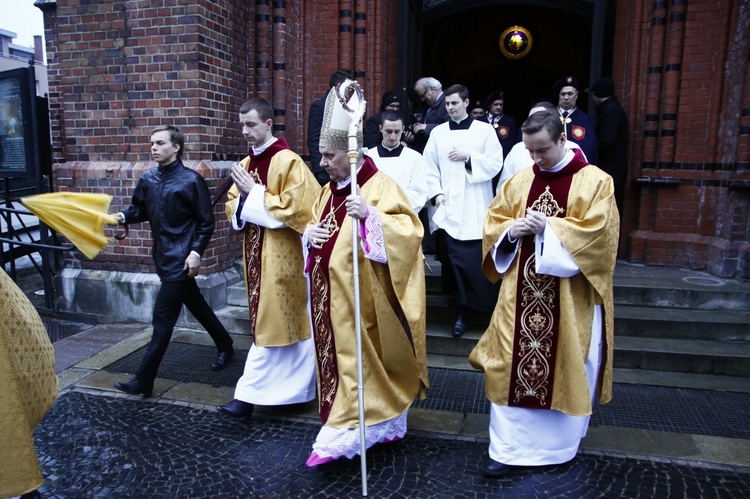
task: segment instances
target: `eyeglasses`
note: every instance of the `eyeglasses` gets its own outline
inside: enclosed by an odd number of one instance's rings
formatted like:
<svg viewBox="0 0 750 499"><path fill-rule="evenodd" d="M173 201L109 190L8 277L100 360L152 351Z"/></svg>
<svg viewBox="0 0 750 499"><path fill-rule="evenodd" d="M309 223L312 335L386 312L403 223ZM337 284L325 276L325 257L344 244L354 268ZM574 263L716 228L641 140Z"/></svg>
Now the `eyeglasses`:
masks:
<svg viewBox="0 0 750 499"><path fill-rule="evenodd" d="M429 88L425 89L423 93L418 93L420 100L423 100L426 94L427 95L431 90L432 89L427 89Z"/></svg>

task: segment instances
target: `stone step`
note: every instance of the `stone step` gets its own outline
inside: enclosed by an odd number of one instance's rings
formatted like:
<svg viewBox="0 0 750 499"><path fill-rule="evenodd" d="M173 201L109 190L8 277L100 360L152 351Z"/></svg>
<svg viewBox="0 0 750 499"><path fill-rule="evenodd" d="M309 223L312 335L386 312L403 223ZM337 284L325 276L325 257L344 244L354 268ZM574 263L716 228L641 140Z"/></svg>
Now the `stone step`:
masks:
<svg viewBox="0 0 750 499"><path fill-rule="evenodd" d="M620 368L677 372L744 377L750 377L750 344L742 342L727 342L695 340L661 339L621 336L617 336L615 342L614 366Z"/></svg>
<svg viewBox="0 0 750 499"><path fill-rule="evenodd" d="M247 304L243 307L233 306L229 305L215 311L217 316L230 334L243 335L250 335L251 331ZM192 327L196 326L200 327L194 317L190 314L186 312L186 322Z"/></svg>
<svg viewBox="0 0 750 499"><path fill-rule="evenodd" d="M631 279L616 279L614 283L614 299L616 305L626 305L705 310L750 311L750 288L747 284L729 283L721 287L715 286L703 286L690 283L664 280L660 282L647 283L641 282L631 282ZM719 279L711 276L711 279Z"/></svg>
<svg viewBox="0 0 750 499"><path fill-rule="evenodd" d="M247 294L244 282L240 282L227 287L227 305L231 306L248 308Z"/></svg>
<svg viewBox="0 0 750 499"><path fill-rule="evenodd" d="M615 383L620 383L694 389L711 390L729 392L750 393L750 385L746 377L662 371L637 369L615 368L613 372L613 379ZM428 354L427 359L428 367L435 368L477 372L469 363L468 357L460 357L436 354Z"/></svg>
<svg viewBox="0 0 750 499"><path fill-rule="evenodd" d="M669 372L673 373L730 376L742 378L750 378L750 343L744 342L652 338L618 335L616 336L614 364L615 368L636 372ZM484 328L470 325L460 339L452 336L452 324L437 324L429 323L427 327L427 354L445 367L465 369L471 369L468 363L468 356L484 332ZM235 307L227 306L217 311L217 315L230 333L241 335L250 335L250 325L246 307ZM181 325L196 327L197 323L193 317L187 314Z"/></svg>
<svg viewBox="0 0 750 499"><path fill-rule="evenodd" d="M616 306L655 307L674 309L719 310L750 313L750 284L721 279L704 273L685 270L653 267L644 267L618 262L614 280L614 297ZM437 307L446 306L450 297L442 293L442 270L440 262L435 259L434 255L426 255L425 262L430 267L425 269L428 308L432 307L429 312L430 318L434 314L439 314L441 320L452 320L453 311L440 311ZM240 282L227 287L227 304L234 306L247 306L244 285ZM239 264L240 276L242 270Z"/></svg>
<svg viewBox="0 0 750 499"><path fill-rule="evenodd" d="M617 336L696 340L731 341L750 342L750 312L742 311L705 310L615 305L615 332Z"/></svg>
<svg viewBox="0 0 750 499"><path fill-rule="evenodd" d="M667 371L725 376L750 377L750 343L743 342L669 339L622 336L617 334L615 340L614 366L618 368L651 371ZM469 355L483 333L483 328L469 327L460 338L453 337L451 325L427 324L427 354L440 359L446 357L459 357L454 362L462 363Z"/></svg>
<svg viewBox="0 0 750 499"><path fill-rule="evenodd" d="M731 280L722 279L703 272L661 267L649 267L618 261L614 276L614 294L615 304L708 310L750 311L750 284ZM426 262L431 269L425 269L427 293L440 294L442 269L440 262L435 259L434 255L426 255Z"/></svg>
<svg viewBox="0 0 750 499"><path fill-rule="evenodd" d="M668 387L729 392L750 393L750 384L746 377L729 376L694 373L621 368L615 368L613 374L614 382L619 383Z"/></svg>
<svg viewBox="0 0 750 499"><path fill-rule="evenodd" d="M615 304L615 330L617 335L659 338L675 338L726 341L750 341L750 311L701 310L661 307L647 307ZM430 324L452 324L455 319L455 308L448 304L450 299L447 295L427 295L427 316ZM490 314L478 313L471 313L466 316L468 323L482 329L486 328L490 321Z"/></svg>

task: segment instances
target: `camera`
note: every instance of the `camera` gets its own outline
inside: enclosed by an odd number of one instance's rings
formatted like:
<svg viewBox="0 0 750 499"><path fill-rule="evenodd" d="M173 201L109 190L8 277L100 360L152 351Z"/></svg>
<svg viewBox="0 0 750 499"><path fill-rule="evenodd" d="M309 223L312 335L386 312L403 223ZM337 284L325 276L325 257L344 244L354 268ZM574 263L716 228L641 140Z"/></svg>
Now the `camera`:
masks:
<svg viewBox="0 0 750 499"><path fill-rule="evenodd" d="M414 126L417 124L422 122L423 116L421 113L413 113L412 116L414 122L410 124L406 127L406 131L412 133L414 133Z"/></svg>

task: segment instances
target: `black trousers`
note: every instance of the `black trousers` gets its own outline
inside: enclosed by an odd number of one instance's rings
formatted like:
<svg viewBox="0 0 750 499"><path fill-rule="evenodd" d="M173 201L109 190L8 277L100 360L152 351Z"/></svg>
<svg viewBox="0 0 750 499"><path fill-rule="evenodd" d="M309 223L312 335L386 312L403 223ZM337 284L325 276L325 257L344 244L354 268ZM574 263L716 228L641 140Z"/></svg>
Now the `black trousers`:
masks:
<svg viewBox="0 0 750 499"><path fill-rule="evenodd" d="M233 342L232 338L212 310L201 293L194 278L190 278L183 280L162 282L154 304L152 324L153 332L151 340L136 374L136 378L140 385L146 387L152 387L160 364L169 344L175 326L184 303L187 308L211 336L219 352L231 350Z"/></svg>
<svg viewBox="0 0 750 499"><path fill-rule="evenodd" d="M484 275L482 271L482 240L458 240L453 238L442 229L435 232L437 239L438 258L442 265L443 292L454 293L456 305L461 312L470 309L482 312L492 312L497 302L499 285L491 283Z"/></svg>

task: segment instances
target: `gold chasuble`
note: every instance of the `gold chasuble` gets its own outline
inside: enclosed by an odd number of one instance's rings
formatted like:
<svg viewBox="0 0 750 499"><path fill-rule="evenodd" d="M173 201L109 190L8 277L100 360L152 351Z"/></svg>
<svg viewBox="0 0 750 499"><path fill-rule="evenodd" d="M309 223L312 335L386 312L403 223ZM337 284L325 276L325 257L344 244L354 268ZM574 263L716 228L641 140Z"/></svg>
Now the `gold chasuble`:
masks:
<svg viewBox="0 0 750 499"><path fill-rule="evenodd" d="M311 208L320 191L319 185L307 166L298 155L290 150L284 138L280 138L260 154L247 156L241 163L260 185L265 187L264 206L271 215L287 227L272 230L246 221L244 228L243 261L251 324L255 345L265 347L286 346L310 337L309 318L305 304L307 297L301 242L301 235L312 216ZM242 211L238 188L234 185L229 191L225 208L228 218Z"/></svg>
<svg viewBox="0 0 750 499"><path fill-rule="evenodd" d="M619 233L619 215L615 204L612 178L594 165L589 165L577 149L572 161L557 173L540 170L537 166L523 170L509 180L490 206L484 222L483 255L483 271L492 282L500 278L489 251L506 229L524 215L527 208L544 213L550 226L580 269L580 273L568 278L535 273L535 236L522 237L514 259L503 278L498 301L489 327L469 357L472 365L486 373L485 389L488 399L497 404L536 409L552 409L576 416L591 415L591 400L584 365L589 351L595 305L603 305L604 312L602 361L597 392L601 403L610 402L612 394L612 364L614 332L612 275L614 271Z"/></svg>
<svg viewBox="0 0 750 499"><path fill-rule="evenodd" d="M52 405L57 396L58 380L55 370L55 355L41 319L32 304L5 272L0 268L0 360L0 434L2 438L0 449L0 498L21 495L34 490L42 485L43 477L39 466L32 436L33 431Z"/></svg>
<svg viewBox="0 0 750 499"><path fill-rule="evenodd" d="M360 279L361 319L365 410L365 424L369 426L392 419L407 410L417 396L424 397L428 382L425 337L425 282L421 248L423 229L406 196L392 179L379 172L370 158L366 159L356 178L368 206L377 208L382 226L382 238L386 247L387 265L365 258L362 248L358 245ZM311 249L308 259L313 326L318 369L319 404L322 421L326 426L336 428L358 428L358 400L356 366L354 303L352 264L352 221L346 216L345 199L350 193L350 185L340 190L328 183L313 208L314 215L311 226L325 219L333 235L320 249Z"/></svg>

